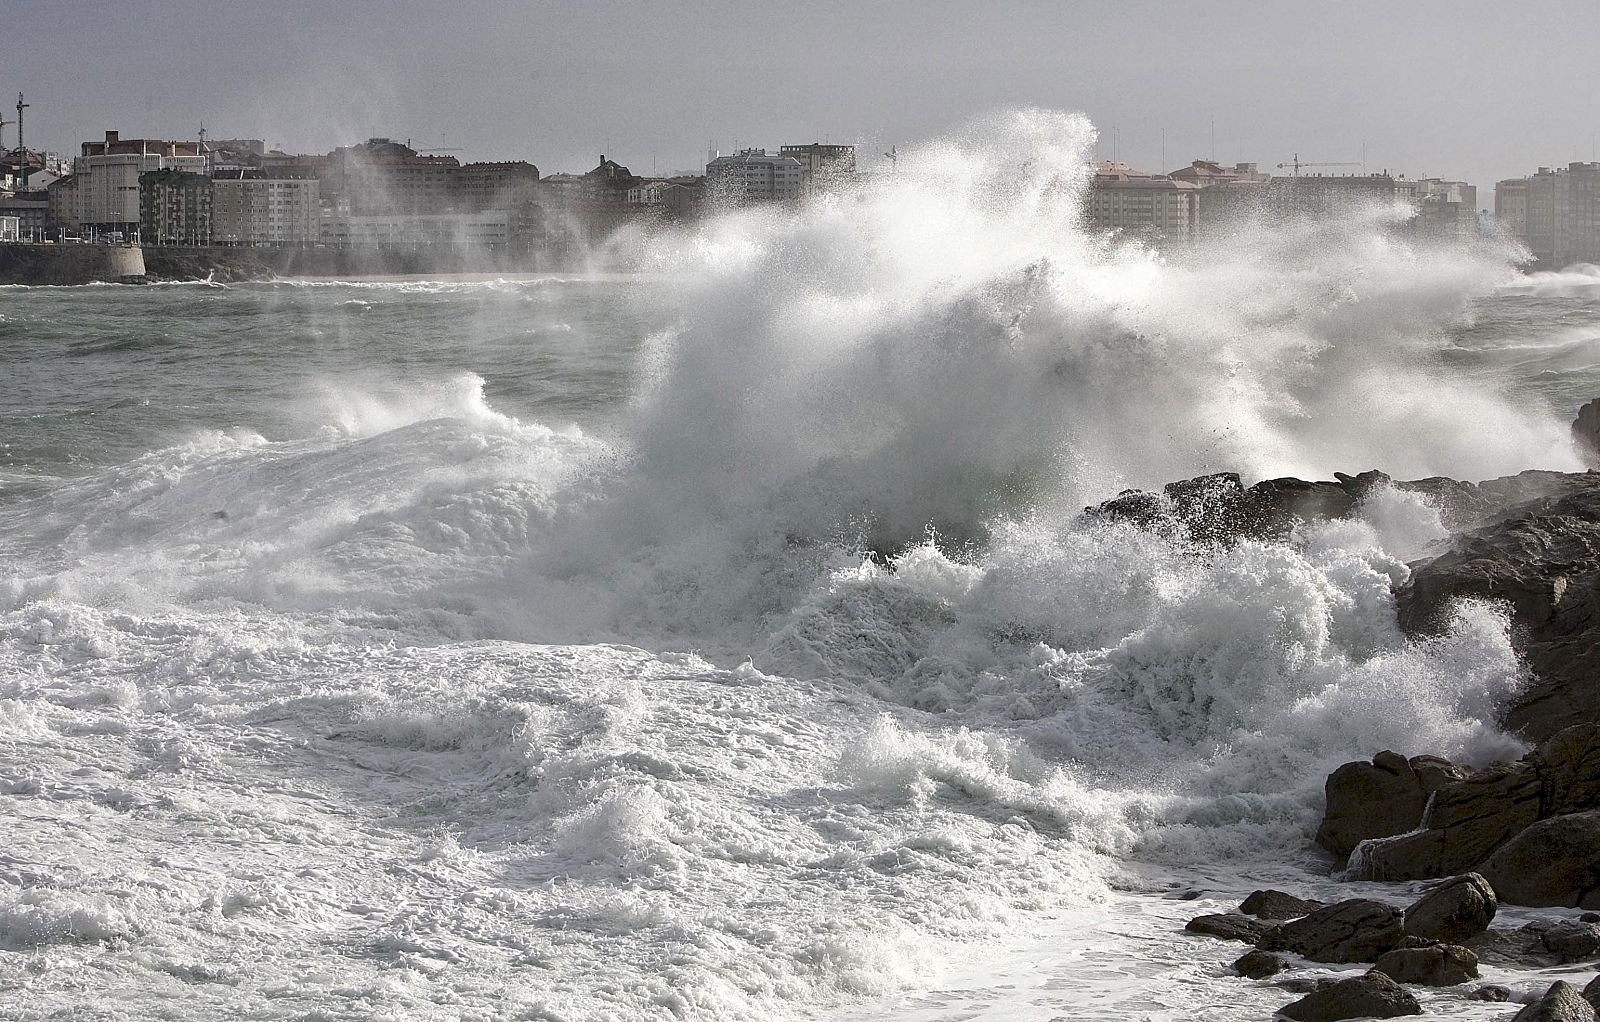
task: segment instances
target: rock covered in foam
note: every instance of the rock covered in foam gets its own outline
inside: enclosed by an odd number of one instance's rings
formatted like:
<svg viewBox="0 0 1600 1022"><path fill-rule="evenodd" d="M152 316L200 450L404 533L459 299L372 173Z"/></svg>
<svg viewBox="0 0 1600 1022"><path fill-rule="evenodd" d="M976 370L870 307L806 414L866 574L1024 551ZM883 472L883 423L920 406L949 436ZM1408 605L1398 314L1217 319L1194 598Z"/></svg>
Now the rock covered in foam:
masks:
<svg viewBox="0 0 1600 1022"><path fill-rule="evenodd" d="M1337 1020L1357 1018L1388 1018L1422 1014L1422 1009L1416 997L1388 976L1379 972L1370 972L1362 976L1324 984L1302 998L1279 1010L1280 1015L1298 1022L1333 1022Z"/></svg>
<svg viewBox="0 0 1600 1022"><path fill-rule="evenodd" d="M1569 492L1520 504L1492 523L1456 535L1443 553L1413 566L1411 576L1396 592L1400 624L1411 635L1430 635L1446 624L1455 601L1465 598L1504 601L1512 607L1513 636L1536 679L1510 708L1506 721L1510 727L1533 739L1547 738L1569 725L1600 720L1600 643L1595 642L1600 624L1600 474L1563 477Z"/></svg>
<svg viewBox="0 0 1600 1022"><path fill-rule="evenodd" d="M1600 908L1600 810L1557 816L1532 824L1498 849L1483 863L1482 871L1505 900L1522 905ZM1575 923L1581 926L1596 926L1591 923Z"/></svg>
<svg viewBox="0 0 1600 1022"><path fill-rule="evenodd" d="M1404 937L1401 913L1393 907L1368 899L1350 899L1319 909L1299 919L1285 923L1263 936L1260 945L1264 950L1288 950L1314 961L1336 963L1371 962L1383 953L1399 945Z"/></svg>
<svg viewBox="0 0 1600 1022"><path fill-rule="evenodd" d="M1577 987L1565 981L1558 981L1552 985L1540 999L1527 1005L1513 1017L1512 1022L1594 1022L1596 1016L1594 1007L1586 1001Z"/></svg>
<svg viewBox="0 0 1600 1022"><path fill-rule="evenodd" d="M1424 939L1451 943L1469 939L1487 930L1497 911L1498 903L1494 888L1484 877L1476 873L1468 873L1448 880L1430 890L1404 913L1404 927L1407 935Z"/></svg>

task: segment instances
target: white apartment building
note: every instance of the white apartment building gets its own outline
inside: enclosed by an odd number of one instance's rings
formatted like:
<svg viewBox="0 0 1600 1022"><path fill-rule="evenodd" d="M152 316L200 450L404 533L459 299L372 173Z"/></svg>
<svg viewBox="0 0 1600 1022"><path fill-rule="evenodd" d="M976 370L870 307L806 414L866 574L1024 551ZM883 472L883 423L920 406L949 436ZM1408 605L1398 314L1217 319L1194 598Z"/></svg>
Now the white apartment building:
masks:
<svg viewBox="0 0 1600 1022"><path fill-rule="evenodd" d="M318 181L314 179L279 179L218 177L213 180L212 237L218 244L239 245L293 245L311 243L319 240L321 212Z"/></svg>
<svg viewBox="0 0 1600 1022"><path fill-rule="evenodd" d="M804 170L800 161L791 156L768 155L765 149L746 149L733 156L716 156L706 167L706 187L711 203L719 205L735 205L750 203L796 201L802 196L804 188Z"/></svg>
<svg viewBox="0 0 1600 1022"><path fill-rule="evenodd" d="M168 169L204 174L208 172L208 162L200 143L142 139L121 140L115 131L107 131L104 142L84 142L81 147L81 155L73 159L73 175L54 182L49 188L51 217L56 223L74 227L94 226L117 229L140 223L140 175L146 172Z"/></svg>
<svg viewBox="0 0 1600 1022"><path fill-rule="evenodd" d="M21 218L14 216L0 216L0 242L17 242L21 240Z"/></svg>

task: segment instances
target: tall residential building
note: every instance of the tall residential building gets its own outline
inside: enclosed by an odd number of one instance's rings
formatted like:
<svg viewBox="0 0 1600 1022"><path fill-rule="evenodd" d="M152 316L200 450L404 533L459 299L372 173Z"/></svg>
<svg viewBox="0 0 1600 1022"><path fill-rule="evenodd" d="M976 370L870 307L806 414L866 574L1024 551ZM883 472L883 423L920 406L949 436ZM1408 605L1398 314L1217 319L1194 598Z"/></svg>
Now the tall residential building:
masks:
<svg viewBox="0 0 1600 1022"><path fill-rule="evenodd" d="M1444 243L1463 244L1471 242L1479 233L1476 188L1465 182L1426 178L1417 181L1417 215L1414 221L1415 234L1420 238Z"/></svg>
<svg viewBox="0 0 1600 1022"><path fill-rule="evenodd" d="M117 131L106 131L104 141L82 142L80 154L73 162L73 174L49 185L50 218L59 225L77 228L95 227L105 230L120 230L142 221L140 176L147 172L170 169L202 174L208 170L202 143L147 139L122 139Z"/></svg>
<svg viewBox="0 0 1600 1022"><path fill-rule="evenodd" d="M717 156L708 163L705 176L708 199L715 205L724 206L751 203L785 202L797 200L802 196L804 187L804 170L800 161L791 155L768 155L765 149L745 149L733 156Z"/></svg>
<svg viewBox="0 0 1600 1022"><path fill-rule="evenodd" d="M780 156L792 157L800 162L802 171L802 191L807 197L839 187L856 173L855 145L814 143L806 145L785 145L780 148Z"/></svg>
<svg viewBox="0 0 1600 1022"><path fill-rule="evenodd" d="M218 171L212 182L212 237L217 244L255 246L288 246L315 243L320 237L320 184L315 178L297 179L268 178L251 171Z"/></svg>
<svg viewBox="0 0 1600 1022"><path fill-rule="evenodd" d="M1500 181L1496 187L1496 211L1501 227L1527 247L1538 264L1557 268L1579 262L1600 262L1600 162L1574 162L1563 168L1541 167L1530 177Z"/></svg>
<svg viewBox="0 0 1600 1022"><path fill-rule="evenodd" d="M1263 213L1266 209L1270 175L1259 171L1256 163L1236 163L1230 167L1209 160L1195 160L1187 167L1171 172L1168 176L1174 180L1191 183L1199 187L1197 218L1198 234L1203 237L1216 237L1224 235L1246 221Z"/></svg>
<svg viewBox="0 0 1600 1022"><path fill-rule="evenodd" d="M319 174L321 194L339 214L350 216L439 213L451 207L459 161L449 156L423 155L405 145L387 138L372 138L360 144L338 148L326 157Z"/></svg>
<svg viewBox="0 0 1600 1022"><path fill-rule="evenodd" d="M139 179L141 214L139 220L141 241L147 244L208 245L212 242L213 181L207 175L175 169L162 169L143 173Z"/></svg>
<svg viewBox="0 0 1600 1022"><path fill-rule="evenodd" d="M1525 178L1504 180L1496 183L1494 197L1494 212L1496 224L1509 236L1518 239L1526 239L1528 231L1528 215L1529 181Z"/></svg>
<svg viewBox="0 0 1600 1022"><path fill-rule="evenodd" d="M1268 185L1267 208L1272 215L1289 218L1337 216L1359 206L1370 204L1391 205L1399 203L1416 205L1421 195L1418 182L1384 173L1368 175L1331 175L1309 174L1273 177Z"/></svg>
<svg viewBox="0 0 1600 1022"><path fill-rule="evenodd" d="M1187 242L1197 235L1200 186L1192 181L1178 180L1166 175L1153 175L1133 170L1126 163L1103 161L1096 165L1086 211L1090 223L1102 229L1116 230L1152 241Z"/></svg>

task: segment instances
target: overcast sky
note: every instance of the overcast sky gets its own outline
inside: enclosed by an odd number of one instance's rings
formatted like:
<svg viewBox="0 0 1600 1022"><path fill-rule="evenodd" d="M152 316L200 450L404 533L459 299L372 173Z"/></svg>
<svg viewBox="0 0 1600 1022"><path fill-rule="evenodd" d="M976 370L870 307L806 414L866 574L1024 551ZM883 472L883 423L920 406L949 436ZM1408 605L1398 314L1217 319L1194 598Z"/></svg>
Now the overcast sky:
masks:
<svg viewBox="0 0 1600 1022"><path fill-rule="evenodd" d="M1600 0L1420 0L1115 2L738 0L711 2L492 2L488 0L162 0L0 0L0 114L13 121L10 94L27 92L27 141L65 154L110 128L130 137L193 137L202 120L213 137L255 137L293 151L320 152L376 134L452 150L465 160L527 158L544 172L588 170L602 152L644 174L703 168L707 148L827 141L860 143L863 168L879 163L882 149L934 136L985 110L1019 103L1085 111L1101 130L1101 148L1147 170L1172 169L1213 153L1223 161L1362 161L1371 169L1465 179L1479 186L1482 207L1494 180L1593 156L1600 119ZM4 145L15 145L15 126L5 126Z"/></svg>

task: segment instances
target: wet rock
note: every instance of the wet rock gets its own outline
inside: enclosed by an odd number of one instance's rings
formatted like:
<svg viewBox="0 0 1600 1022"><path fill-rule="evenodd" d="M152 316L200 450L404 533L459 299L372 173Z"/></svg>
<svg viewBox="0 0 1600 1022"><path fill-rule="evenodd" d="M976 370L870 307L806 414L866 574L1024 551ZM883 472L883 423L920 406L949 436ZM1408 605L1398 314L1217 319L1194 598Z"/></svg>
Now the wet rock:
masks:
<svg viewBox="0 0 1600 1022"><path fill-rule="evenodd" d="M1427 800L1426 827L1392 837L1376 838L1360 847L1351 860L1352 872L1364 879L1404 880L1443 876L1475 869L1500 847L1544 817L1587 809L1600 802L1600 724L1579 724L1551 736L1520 761L1464 773L1452 767L1435 767L1429 776L1438 785ZM1359 817L1360 803L1340 803L1341 813ZM1524 904L1496 886L1500 901ZM1335 776L1353 764L1347 764L1328 779L1333 789ZM1335 804L1330 800L1330 819Z"/></svg>
<svg viewBox="0 0 1600 1022"><path fill-rule="evenodd" d="M1467 995L1468 1000L1504 1003L1510 1001L1512 991L1503 985L1491 984L1485 984L1477 988Z"/></svg>
<svg viewBox="0 0 1600 1022"><path fill-rule="evenodd" d="M1582 997L1600 1014L1600 975L1596 975L1582 990Z"/></svg>
<svg viewBox="0 0 1600 1022"><path fill-rule="evenodd" d="M1264 924L1252 918L1235 913L1201 915L1193 918L1184 926L1187 932L1250 944L1257 944L1269 930Z"/></svg>
<svg viewBox="0 0 1600 1022"><path fill-rule="evenodd" d="M1507 713L1507 726L1536 741L1577 723L1600 721L1600 539L1600 474L1562 476L1556 488L1567 492L1518 505L1494 522L1456 535L1443 553L1413 566L1409 579L1396 593L1400 624L1411 635L1435 634L1447 626L1455 601L1464 598L1504 601L1512 606L1513 640L1536 678L1517 698Z"/></svg>
<svg viewBox="0 0 1600 1022"><path fill-rule="evenodd" d="M1268 920L1286 920L1301 917L1323 906L1323 902L1299 898L1281 891L1269 889L1255 891L1240 904L1239 911L1244 914Z"/></svg>
<svg viewBox="0 0 1600 1022"><path fill-rule="evenodd" d="M1416 997L1383 973L1370 972L1363 976L1326 984L1279 1010L1279 1015L1302 1022L1333 1022L1337 1020L1356 1018L1386 1018L1422 1014Z"/></svg>
<svg viewBox="0 0 1600 1022"><path fill-rule="evenodd" d="M1233 963L1232 967L1239 975L1253 979L1264 979L1286 970L1289 966L1287 959L1282 955L1257 949L1248 952Z"/></svg>
<svg viewBox="0 0 1600 1022"><path fill-rule="evenodd" d="M1265 934L1258 943L1263 950L1288 950L1314 961L1340 963L1375 961L1379 955L1398 946L1404 937L1401 913L1390 906L1367 899L1352 899L1321 908L1299 919L1288 922Z"/></svg>
<svg viewBox="0 0 1600 1022"><path fill-rule="evenodd" d="M1577 987L1564 981L1558 981L1537 1001L1530 1003L1513 1017L1512 1022L1595 1022L1595 1010L1583 997Z"/></svg>
<svg viewBox="0 0 1600 1022"><path fill-rule="evenodd" d="M1462 873L1473 869L1496 848L1537 820L1540 809L1540 780L1536 771L1525 762L1496 766L1444 784L1432 797L1427 828L1370 842L1352 860L1352 869L1364 879L1395 880L1423 879Z"/></svg>
<svg viewBox="0 0 1600 1022"><path fill-rule="evenodd" d="M1380 752L1370 763L1350 762L1336 769L1325 782L1326 809L1315 840L1342 861L1366 839L1403 834L1415 829L1420 823L1430 795L1446 783L1467 775L1467 771L1436 757L1416 757L1409 760L1391 751Z"/></svg>
<svg viewBox="0 0 1600 1022"><path fill-rule="evenodd" d="M1539 939L1543 947L1560 962L1569 963L1593 957L1600 952L1600 924L1587 923L1577 920L1567 920L1556 923L1543 931Z"/></svg>
<svg viewBox="0 0 1600 1022"><path fill-rule="evenodd" d="M1477 977L1478 957L1468 948L1452 944L1435 944L1431 946L1400 948L1381 954L1373 968L1400 983L1413 983L1431 986L1455 985Z"/></svg>
<svg viewBox="0 0 1600 1022"><path fill-rule="evenodd" d="M1585 912L1578 917L1582 922L1591 922L1600 923L1600 912Z"/></svg>
<svg viewBox="0 0 1600 1022"><path fill-rule="evenodd" d="M1587 466L1592 469L1600 468L1600 397L1581 406L1571 428L1574 443Z"/></svg>
<svg viewBox="0 0 1600 1022"><path fill-rule="evenodd" d="M1404 912L1404 928L1407 935L1447 943L1454 943L1469 939L1487 930L1497 911L1498 903L1493 887L1484 877L1476 873L1468 873L1448 880L1432 889Z"/></svg>
<svg viewBox="0 0 1600 1022"><path fill-rule="evenodd" d="M1531 906L1600 907L1600 810L1552 817L1530 825L1497 850L1483 863L1482 872L1505 902Z"/></svg>

